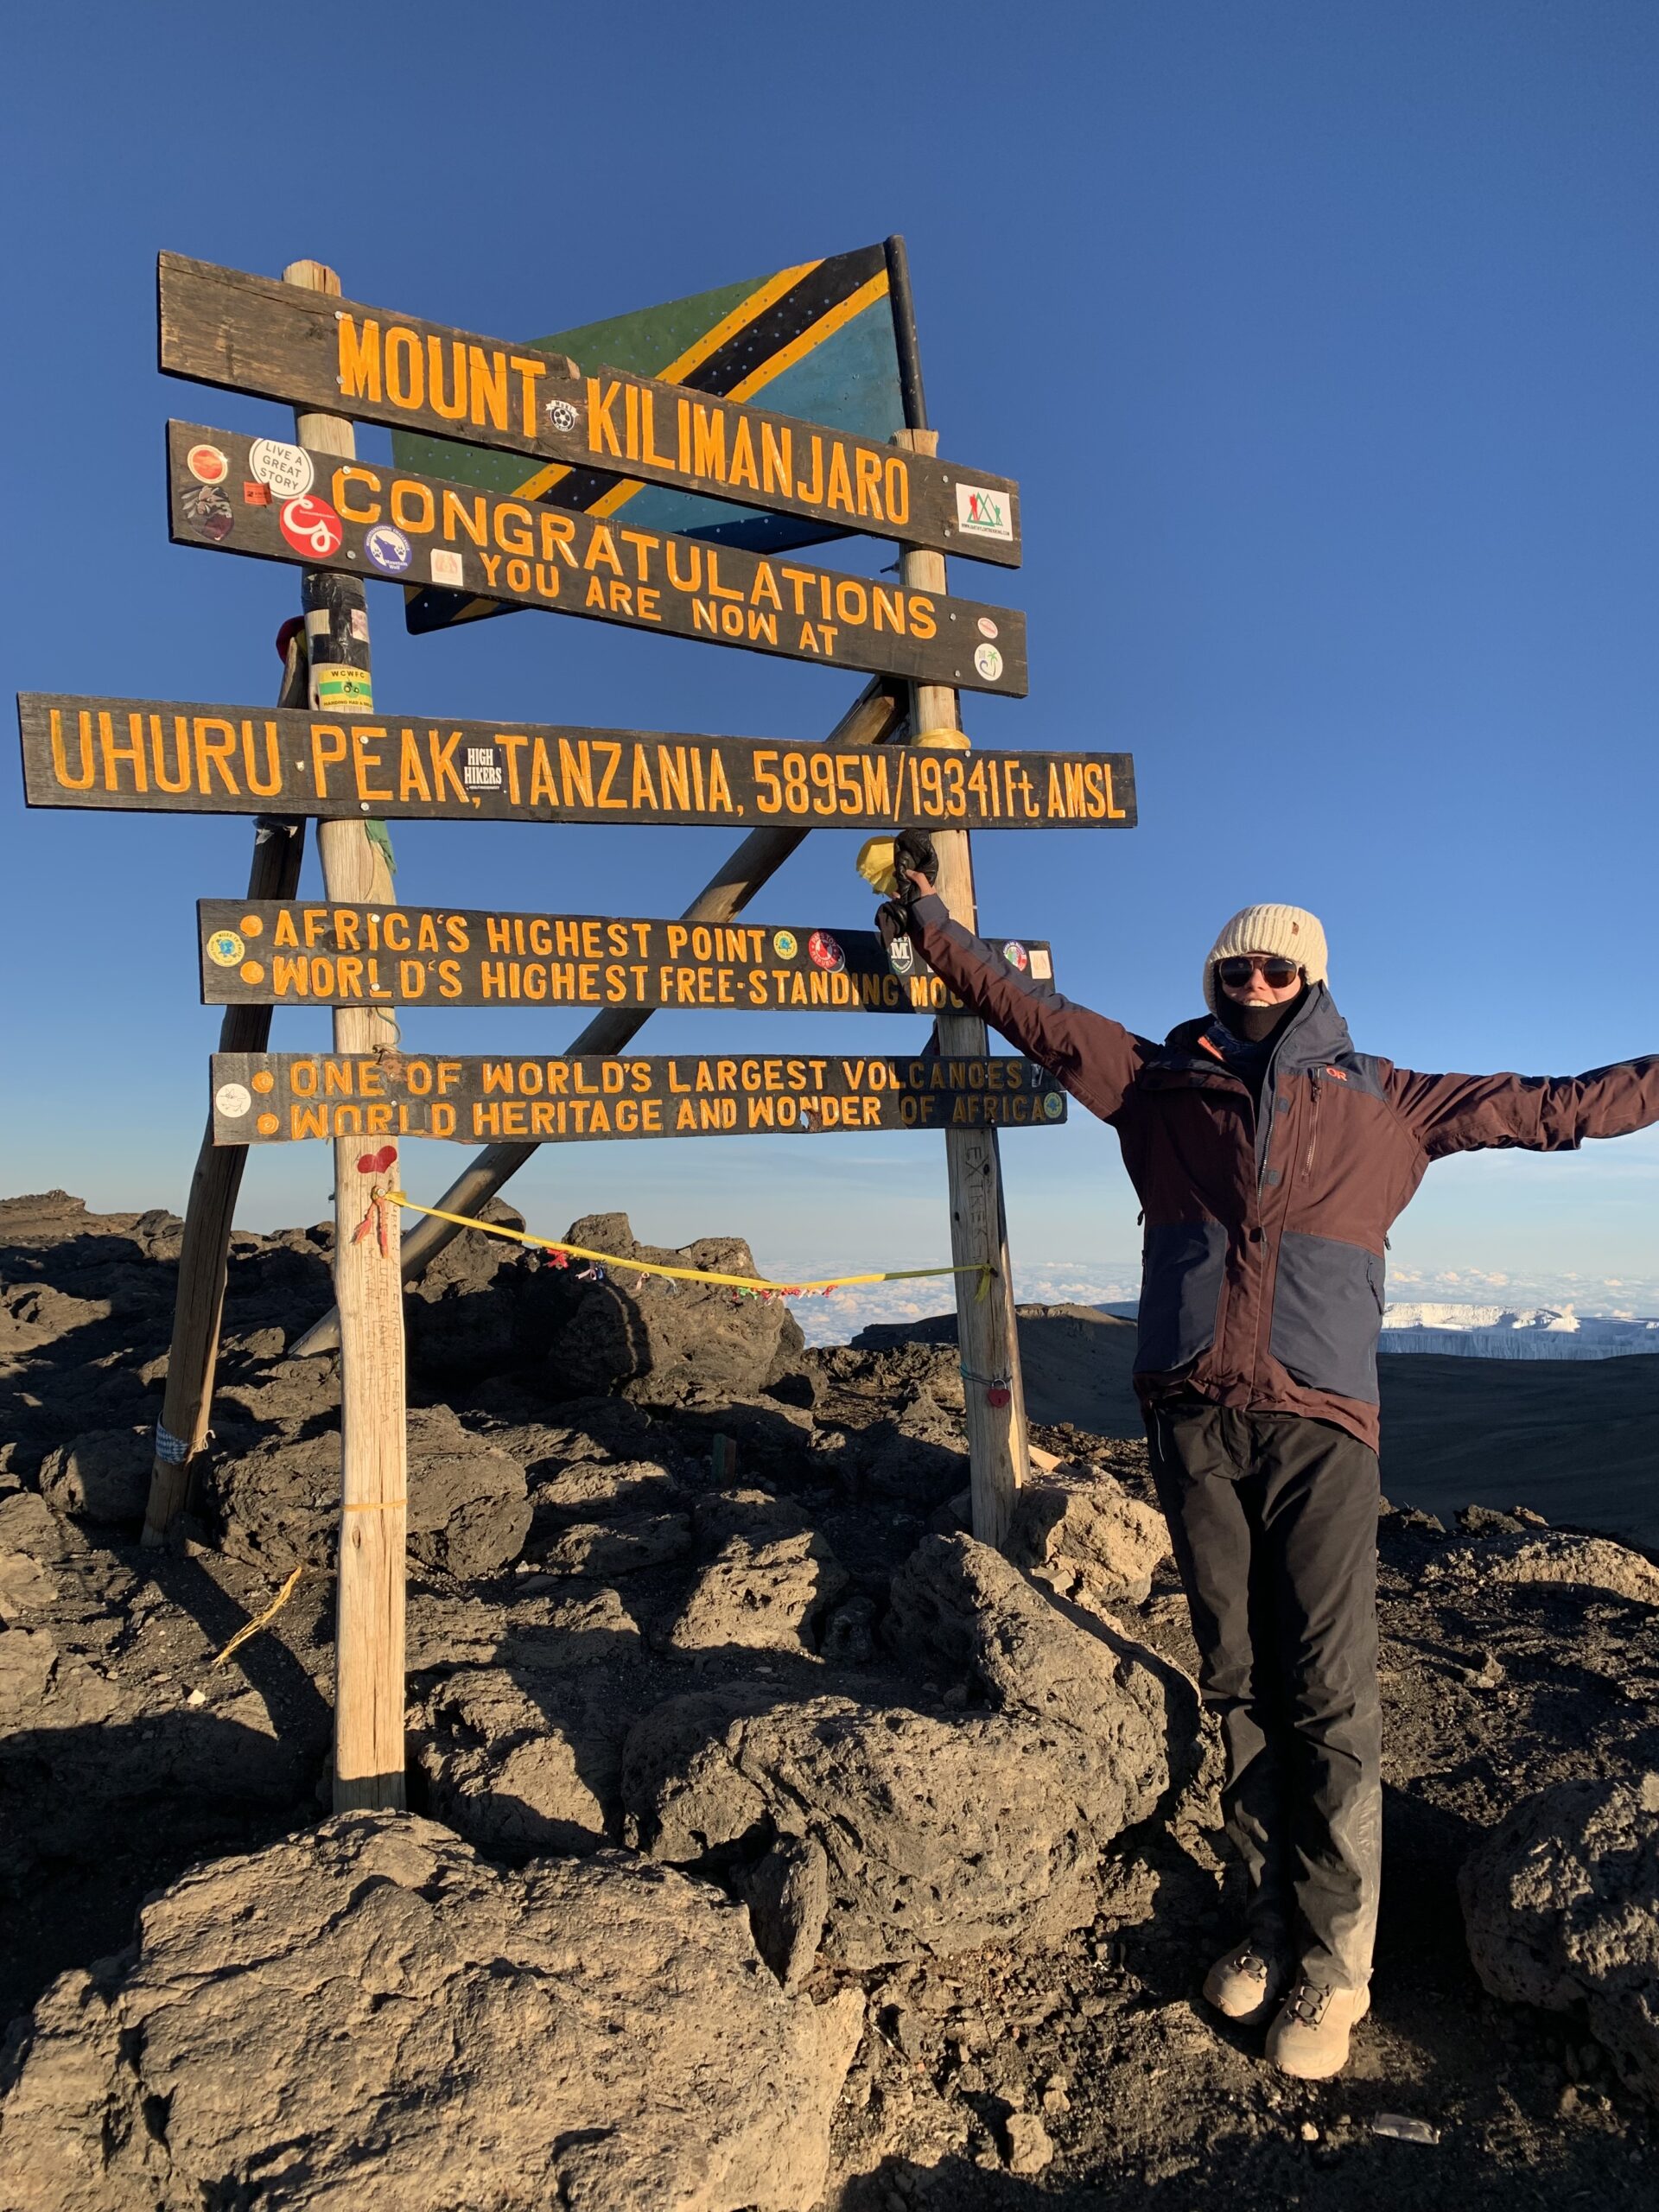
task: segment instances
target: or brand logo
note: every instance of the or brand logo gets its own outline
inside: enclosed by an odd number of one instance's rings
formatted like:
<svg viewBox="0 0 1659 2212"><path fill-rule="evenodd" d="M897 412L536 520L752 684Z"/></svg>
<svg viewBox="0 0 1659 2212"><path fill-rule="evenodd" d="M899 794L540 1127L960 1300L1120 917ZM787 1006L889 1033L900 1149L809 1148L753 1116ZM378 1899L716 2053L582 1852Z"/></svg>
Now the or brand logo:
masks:
<svg viewBox="0 0 1659 2212"><path fill-rule="evenodd" d="M467 790L499 791L504 785L504 774L496 747L491 744L467 747L463 766L463 784Z"/></svg>
<svg viewBox="0 0 1659 2212"><path fill-rule="evenodd" d="M435 584L449 587L459 587L464 584L464 558L459 552L437 549L430 553L431 580Z"/></svg>
<svg viewBox="0 0 1659 2212"><path fill-rule="evenodd" d="M365 551L372 565L383 574L396 575L404 574L412 562L412 550L409 539L398 530L388 524L373 526L366 534L364 542Z"/></svg>
<svg viewBox="0 0 1659 2212"><path fill-rule="evenodd" d="M1003 671L1003 657L996 645L985 642L976 648L974 656L974 664L976 671L982 679L988 682L998 680Z"/></svg>
<svg viewBox="0 0 1659 2212"><path fill-rule="evenodd" d="M1024 945L1017 941L1008 941L1002 946L1002 956L1006 963L1022 973L1030 967L1030 957Z"/></svg>
<svg viewBox="0 0 1659 2212"><path fill-rule="evenodd" d="M549 427L554 433L567 434L575 428L579 419L576 408L569 400L558 398L546 402L544 411Z"/></svg>
<svg viewBox="0 0 1659 2212"><path fill-rule="evenodd" d="M343 526L340 518L328 501L316 495L308 494L287 499L279 510L279 524L285 539L296 552L320 559L327 558L339 550L343 539Z"/></svg>
<svg viewBox="0 0 1659 2212"><path fill-rule="evenodd" d="M959 483L956 486L957 530L965 534L1010 542L1013 537L1010 504L1006 494L996 490Z"/></svg>
<svg viewBox="0 0 1659 2212"><path fill-rule="evenodd" d="M810 957L816 967L827 972L838 972L845 967L845 956L836 939L829 931L813 931L809 938L807 950Z"/></svg>
<svg viewBox="0 0 1659 2212"><path fill-rule="evenodd" d="M779 959L793 960L798 953L798 941L793 932L787 930L779 930L774 932L772 942L774 954Z"/></svg>
<svg viewBox="0 0 1659 2212"><path fill-rule="evenodd" d="M207 947L209 957L215 964L226 968L235 966L243 957L245 948L244 938L234 931L222 930L213 933L208 938Z"/></svg>

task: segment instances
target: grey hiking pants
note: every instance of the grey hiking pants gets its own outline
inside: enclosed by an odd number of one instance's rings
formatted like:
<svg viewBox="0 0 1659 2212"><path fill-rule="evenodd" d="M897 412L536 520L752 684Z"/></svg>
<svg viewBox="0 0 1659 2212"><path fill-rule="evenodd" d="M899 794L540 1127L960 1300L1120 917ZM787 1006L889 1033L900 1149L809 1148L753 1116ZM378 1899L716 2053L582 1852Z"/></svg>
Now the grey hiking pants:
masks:
<svg viewBox="0 0 1659 2212"><path fill-rule="evenodd" d="M1249 1877L1248 1934L1269 1954L1283 1954L1322 1984L1359 1988L1369 1980L1376 1919L1381 1857L1380 1712L1376 1607L1376 1548L1379 1489L1377 1457L1367 1446L1332 1424L1292 1414L1240 1413L1190 1398L1147 1414L1152 1468L1188 1603L1200 1657L1199 1689L1221 1726L1225 1754L1223 1815Z"/></svg>

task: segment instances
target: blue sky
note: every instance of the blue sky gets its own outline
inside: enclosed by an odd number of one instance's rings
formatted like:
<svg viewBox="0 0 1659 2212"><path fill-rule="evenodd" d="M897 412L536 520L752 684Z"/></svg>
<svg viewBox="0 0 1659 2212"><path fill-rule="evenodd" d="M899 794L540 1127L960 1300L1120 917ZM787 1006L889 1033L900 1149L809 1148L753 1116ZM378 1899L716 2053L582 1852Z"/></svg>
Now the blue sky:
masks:
<svg viewBox="0 0 1659 2212"><path fill-rule="evenodd" d="M160 247L267 273L304 254L331 262L356 297L502 335L569 326L903 232L912 254L931 407L946 454L1021 480L1027 560L1018 573L957 563L956 588L1029 611L1031 697L966 703L983 741L1132 750L1142 817L1133 834L982 836L976 857L987 927L1052 938L1068 992L1154 1034L1198 1009L1198 962L1221 919L1257 898L1307 904L1328 926L1335 993L1361 1046L1416 1067L1568 1072L1659 1047L1655 964L1656 241L1659 17L1649 5L1469 0L1372 6L1204 0L804 8L373 5L230 9L161 2L12 13L4 130L14 330L0 363L7 444L4 687L264 702L275 696L274 631L298 603L292 570L168 545L160 455L167 415L285 435L283 410L156 375L152 264ZM183 1205L218 1020L194 1002L192 901L243 890L250 835L243 820L26 813L12 747L0 748L5 875L4 1190L64 1185L100 1206ZM554 1147L512 1186L537 1227L618 1206L654 1242L737 1231L782 1273L945 1257L942 1142L898 1137ZM837 719L857 678L539 615L410 639L391 588L372 593L378 702L400 710L818 737ZM1552 1160L1504 1154L1441 1165L1393 1238L1396 1295L1577 1294L1583 1304L1659 1308L1659 1135ZM399 891L413 902L676 913L725 851L719 831L398 826ZM1138 1232L1113 1138L1077 1110L1067 1128L1006 1139L1012 1243L1027 1290L1132 1288ZM912 1042L909 1021L692 1014L652 1019L642 1049ZM852 834L819 833L761 898L758 918L853 926L868 914ZM327 1211L326 1151L296 1145L255 1154L242 1217L264 1227ZM531 1016L429 1014L422 1043L559 1049L567 1032ZM410 1188L434 1196L465 1154L424 1146L406 1164ZM279 1046L321 1042L318 1018L278 1017ZM831 557L869 568L888 554L853 544Z"/></svg>

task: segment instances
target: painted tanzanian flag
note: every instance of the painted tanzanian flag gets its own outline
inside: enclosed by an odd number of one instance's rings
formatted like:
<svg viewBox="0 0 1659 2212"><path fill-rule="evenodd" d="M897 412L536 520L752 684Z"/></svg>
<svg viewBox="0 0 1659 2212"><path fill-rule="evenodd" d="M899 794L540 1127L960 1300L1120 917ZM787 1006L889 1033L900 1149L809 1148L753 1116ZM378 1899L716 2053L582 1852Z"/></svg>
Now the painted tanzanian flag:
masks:
<svg viewBox="0 0 1659 2212"><path fill-rule="evenodd" d="M569 355L584 367L607 365L738 401L756 400L772 410L886 442L905 422L885 251L878 244L527 342L534 349ZM447 440L393 431L393 453L400 467L603 517L623 512L634 528L706 538L758 553L779 551L849 534L800 517L756 511L589 468L544 463ZM519 609L429 586L407 589L406 626L416 633Z"/></svg>

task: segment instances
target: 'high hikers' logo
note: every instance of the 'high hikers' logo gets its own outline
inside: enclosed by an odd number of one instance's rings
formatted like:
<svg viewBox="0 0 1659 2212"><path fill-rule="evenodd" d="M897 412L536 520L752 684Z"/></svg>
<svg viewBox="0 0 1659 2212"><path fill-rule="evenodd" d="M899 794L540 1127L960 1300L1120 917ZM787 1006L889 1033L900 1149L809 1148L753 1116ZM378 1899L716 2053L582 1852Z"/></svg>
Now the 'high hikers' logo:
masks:
<svg viewBox="0 0 1659 2212"><path fill-rule="evenodd" d="M1013 535L1009 503L1006 495L1001 492L957 482L956 489L957 529L963 534L1011 541Z"/></svg>

